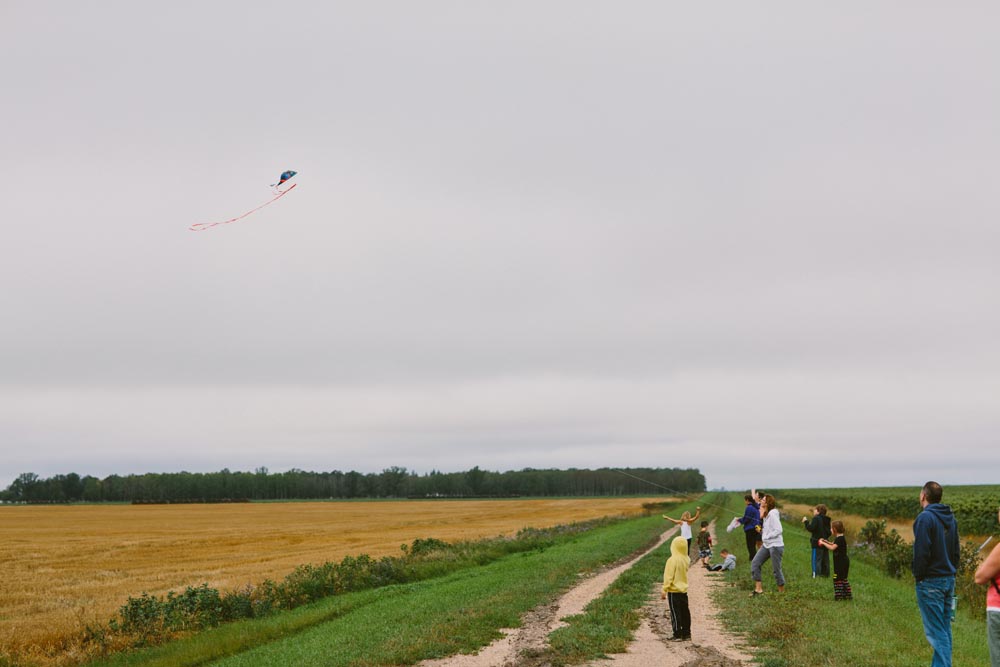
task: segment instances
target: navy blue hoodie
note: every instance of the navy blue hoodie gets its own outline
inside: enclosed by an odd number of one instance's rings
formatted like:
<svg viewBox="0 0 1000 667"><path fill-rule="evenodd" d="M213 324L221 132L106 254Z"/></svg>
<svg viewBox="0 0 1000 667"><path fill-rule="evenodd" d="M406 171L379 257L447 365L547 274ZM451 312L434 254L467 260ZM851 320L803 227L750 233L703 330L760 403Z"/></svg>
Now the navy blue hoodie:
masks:
<svg viewBox="0 0 1000 667"><path fill-rule="evenodd" d="M743 517L738 522L743 525L743 529L745 532L749 532L762 525L759 509L759 505L756 503L747 503Z"/></svg>
<svg viewBox="0 0 1000 667"><path fill-rule="evenodd" d="M927 505L917 517L913 525L914 537L912 571L916 582L929 577L941 577L954 576L959 562L959 539L957 523L950 507L943 504L936 503Z"/></svg>

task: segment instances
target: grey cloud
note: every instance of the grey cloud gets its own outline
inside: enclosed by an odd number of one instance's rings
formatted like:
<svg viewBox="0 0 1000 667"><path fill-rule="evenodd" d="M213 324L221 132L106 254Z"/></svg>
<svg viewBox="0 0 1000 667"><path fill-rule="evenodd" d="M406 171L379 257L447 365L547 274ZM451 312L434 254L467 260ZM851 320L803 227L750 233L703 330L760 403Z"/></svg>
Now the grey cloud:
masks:
<svg viewBox="0 0 1000 667"><path fill-rule="evenodd" d="M928 2L852 7L684 7L653 3L585 8L572 3L390 3L296 3L295 20L274 21L274 8L172 3L151 14L123 2L94 7L13 2L0 26L0 56L20 66L5 70L1 179L12 186L0 202L0 377L3 474L92 466L93 470L256 467L597 466L626 457L632 465L698 465L714 484L738 485L747 446L769 454L752 465L763 484L811 484L811 462L844 451L879 463L852 474L865 483L896 480L939 465L940 442L965 455L995 440L1000 330L997 203L1000 97L988 63L997 62L997 8L987 2L946 9ZM277 171L299 170L297 192L237 225L191 235L188 224L230 217L264 201ZM913 461L889 470L877 449ZM956 467L955 479L988 481L973 470Z"/></svg>

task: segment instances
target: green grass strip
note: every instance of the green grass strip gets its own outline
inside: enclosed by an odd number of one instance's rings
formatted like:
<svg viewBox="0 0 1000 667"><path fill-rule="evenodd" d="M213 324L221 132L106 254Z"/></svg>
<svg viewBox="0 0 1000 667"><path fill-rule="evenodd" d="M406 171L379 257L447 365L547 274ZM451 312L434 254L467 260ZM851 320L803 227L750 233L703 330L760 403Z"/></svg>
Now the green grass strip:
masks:
<svg viewBox="0 0 1000 667"><path fill-rule="evenodd" d="M799 525L788 520L784 525L785 545L783 569L787 581L786 594L777 594L769 561L763 569L765 596L750 599L752 584L743 533L739 530L728 533L718 530L719 548L725 547L738 557L737 571L725 574L730 586L717 588L713 593L727 627L742 634L754 648L753 653L765 667L864 665L868 667L906 667L929 664L932 652L925 638L912 580L892 578L852 551L850 577L855 600L847 602L834 602L832 578L812 578L809 540L795 539L795 533L807 534ZM953 659L955 665L988 665L989 659L983 623L960 614L953 624ZM744 504L740 495L731 493L726 501L733 514L742 514ZM722 514L719 518L727 521L731 515ZM856 536L848 535L851 544Z"/></svg>

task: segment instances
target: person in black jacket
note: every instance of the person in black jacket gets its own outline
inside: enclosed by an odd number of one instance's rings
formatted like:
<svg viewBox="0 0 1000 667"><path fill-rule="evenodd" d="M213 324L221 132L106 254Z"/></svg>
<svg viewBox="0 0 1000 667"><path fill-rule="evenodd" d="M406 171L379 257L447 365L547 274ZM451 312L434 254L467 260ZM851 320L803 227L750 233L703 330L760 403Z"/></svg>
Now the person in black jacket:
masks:
<svg viewBox="0 0 1000 667"><path fill-rule="evenodd" d="M912 570L916 585L916 596L926 636L933 650L932 667L952 667L952 632L950 618L952 599L954 595L956 566L959 562L959 543L958 526L950 507L941 503L943 490L939 483L931 481L925 484L920 493L920 502L923 510L917 517L913 526L914 536Z"/></svg>
<svg viewBox="0 0 1000 667"><path fill-rule="evenodd" d="M831 535L831 519L827 516L828 508L823 503L813 507L813 518L802 517L804 528L811 533L810 542L812 549L812 574L814 578L818 576L828 577L830 572L829 561L829 553L827 549L822 547L819 541L828 539Z"/></svg>

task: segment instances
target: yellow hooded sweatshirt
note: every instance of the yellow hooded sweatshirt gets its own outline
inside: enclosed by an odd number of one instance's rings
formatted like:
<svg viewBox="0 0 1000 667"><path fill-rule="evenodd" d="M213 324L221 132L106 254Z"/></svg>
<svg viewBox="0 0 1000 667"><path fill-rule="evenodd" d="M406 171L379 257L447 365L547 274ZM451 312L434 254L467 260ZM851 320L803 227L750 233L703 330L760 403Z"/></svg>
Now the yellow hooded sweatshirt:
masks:
<svg viewBox="0 0 1000 667"><path fill-rule="evenodd" d="M678 536L671 543L671 556L667 559L664 571L662 589L664 593L688 593L688 580L687 575L690 562L688 555L688 543L685 538Z"/></svg>

